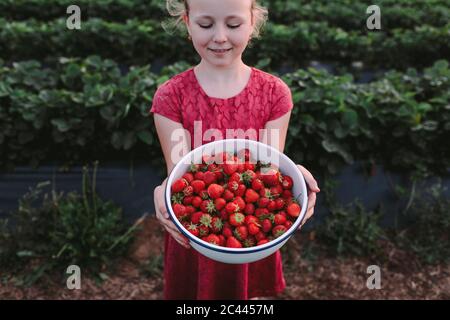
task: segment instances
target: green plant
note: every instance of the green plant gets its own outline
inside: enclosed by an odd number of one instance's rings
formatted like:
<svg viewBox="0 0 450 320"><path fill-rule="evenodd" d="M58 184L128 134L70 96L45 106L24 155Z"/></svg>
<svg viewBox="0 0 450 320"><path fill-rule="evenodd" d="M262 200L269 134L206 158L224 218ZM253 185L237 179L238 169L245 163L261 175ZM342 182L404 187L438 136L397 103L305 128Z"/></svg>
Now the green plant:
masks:
<svg viewBox="0 0 450 320"><path fill-rule="evenodd" d="M87 165L83 171L82 194L71 192L66 195L52 190L51 195L44 193L41 207L36 207L34 203L39 200L44 187L50 184L49 182L39 184L19 200L19 209L12 214L13 223L8 227L7 236L0 237L0 258L4 261L9 261L9 267L13 266L15 270L20 270L32 264L33 269L26 277L25 284L30 284L39 279L49 271L64 272L69 265L78 265L83 271L89 274L98 275L108 268L113 266L115 259L125 254L129 243L133 236L135 228L134 226L128 228L122 220L122 209L111 202L102 200L95 191L97 163L94 168L92 184L91 186Z"/></svg>
<svg viewBox="0 0 450 320"><path fill-rule="evenodd" d="M380 205L374 212L367 212L359 199L357 199L345 207L333 200L326 202L330 212L323 222L317 229L317 238L320 243L325 245L330 254L338 256L347 256L349 255L377 257L381 252L378 244L380 240L386 237L384 230L380 227L380 220L383 215ZM333 192L329 186L326 186L326 193L333 194Z"/></svg>
<svg viewBox="0 0 450 320"><path fill-rule="evenodd" d="M448 263L450 260L450 198L445 194L446 190L440 181L417 195L414 200L410 210L406 215L409 221L408 226L397 235L397 243L402 247L415 253L424 264Z"/></svg>

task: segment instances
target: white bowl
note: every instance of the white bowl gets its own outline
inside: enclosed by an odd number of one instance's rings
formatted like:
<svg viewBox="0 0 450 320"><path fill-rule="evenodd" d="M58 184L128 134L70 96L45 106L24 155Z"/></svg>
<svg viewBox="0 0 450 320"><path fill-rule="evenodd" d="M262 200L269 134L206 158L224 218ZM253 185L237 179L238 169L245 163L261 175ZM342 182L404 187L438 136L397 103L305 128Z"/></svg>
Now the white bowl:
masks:
<svg viewBox="0 0 450 320"><path fill-rule="evenodd" d="M201 146L191 151L181 159L173 169L169 176L165 191L165 200L169 215L172 220L182 234L188 238L191 246L200 253L209 258L220 262L232 264L239 264L248 263L260 260L274 253L284 245L297 229L304 218L306 213L307 201L307 187L303 176L294 162L274 148L270 146L257 141L244 139L227 139L212 142ZM202 163L202 155L205 154L209 155L224 151L231 153L235 153L245 148L249 149L253 157L265 163L270 162L276 164L282 173L290 176L293 180L293 197L298 201L301 206L301 211L291 228L279 237L265 244L253 247L245 248L231 248L215 245L202 240L194 236L187 230L184 227L176 217L172 209L171 200L171 187L174 181L181 178L189 169L191 163L199 164Z"/></svg>

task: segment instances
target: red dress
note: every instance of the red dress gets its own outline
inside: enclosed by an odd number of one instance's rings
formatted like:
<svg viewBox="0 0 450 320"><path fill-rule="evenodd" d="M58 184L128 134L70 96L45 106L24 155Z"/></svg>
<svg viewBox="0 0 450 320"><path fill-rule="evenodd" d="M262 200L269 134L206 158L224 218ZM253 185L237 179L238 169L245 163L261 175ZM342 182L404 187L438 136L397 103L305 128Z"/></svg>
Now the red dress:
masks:
<svg viewBox="0 0 450 320"><path fill-rule="evenodd" d="M268 121L277 119L293 108L291 93L289 87L279 78L252 67L251 76L246 86L239 94L227 99L209 97L201 87L192 68L185 71L175 76L160 86L155 94L150 112L157 113L181 124L191 134L191 146L194 146L194 122L196 122L196 130L201 131L202 137L204 132L209 129L218 129L226 138L226 129L241 129L248 132L255 132L256 136L251 133L248 139L259 140L259 129L263 129ZM247 264L233 265L214 261L196 252L193 248L186 249L180 245L166 232L165 239L164 274L165 281L164 288L164 299L247 299L260 296L274 296L282 291L285 287L280 250L263 260ZM201 143L212 142L215 138L207 139L201 138Z"/></svg>

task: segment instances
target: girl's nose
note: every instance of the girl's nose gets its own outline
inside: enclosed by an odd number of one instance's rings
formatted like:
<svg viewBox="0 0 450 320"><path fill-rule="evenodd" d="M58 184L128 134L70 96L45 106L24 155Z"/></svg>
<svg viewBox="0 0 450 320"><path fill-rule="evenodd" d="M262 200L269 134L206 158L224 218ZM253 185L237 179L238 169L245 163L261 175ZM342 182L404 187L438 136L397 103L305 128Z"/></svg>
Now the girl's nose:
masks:
<svg viewBox="0 0 450 320"><path fill-rule="evenodd" d="M223 43L227 41L226 31L222 27L218 27L214 35L213 41L217 43Z"/></svg>

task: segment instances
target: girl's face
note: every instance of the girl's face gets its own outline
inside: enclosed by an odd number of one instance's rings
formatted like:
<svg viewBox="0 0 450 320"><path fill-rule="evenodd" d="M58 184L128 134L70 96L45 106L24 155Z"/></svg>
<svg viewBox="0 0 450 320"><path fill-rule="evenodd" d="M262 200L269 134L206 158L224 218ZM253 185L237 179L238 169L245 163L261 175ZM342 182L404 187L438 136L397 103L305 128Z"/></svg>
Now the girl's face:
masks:
<svg viewBox="0 0 450 320"><path fill-rule="evenodd" d="M254 27L251 10L252 0L189 0L189 16L184 18L186 24L194 46L196 50L203 59L216 66L228 66L237 59L241 59L242 54L248 43Z"/></svg>

